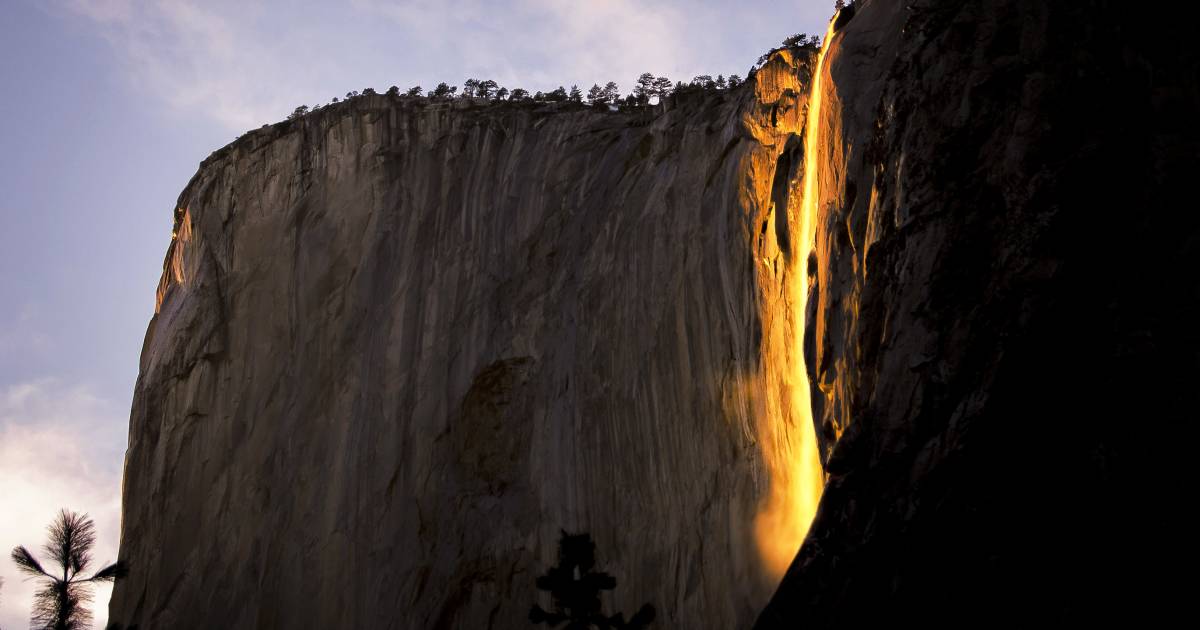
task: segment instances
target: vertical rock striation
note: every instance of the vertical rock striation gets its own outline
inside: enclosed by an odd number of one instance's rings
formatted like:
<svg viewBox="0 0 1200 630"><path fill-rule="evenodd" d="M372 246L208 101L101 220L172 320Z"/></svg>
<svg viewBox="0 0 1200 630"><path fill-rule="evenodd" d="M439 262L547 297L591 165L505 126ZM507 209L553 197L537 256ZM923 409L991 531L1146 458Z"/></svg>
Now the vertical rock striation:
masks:
<svg viewBox="0 0 1200 630"><path fill-rule="evenodd" d="M1197 162L1200 61L1186 24L1162 10L1099 1L1062 3L864 0L830 44L821 145L820 197L808 355L816 418L829 480L814 527L757 627L848 628L871 624L985 626L1156 624L1186 600L1168 564L1191 546L1182 523L1184 427L1196 416L1200 307L1200 234L1189 172Z"/></svg>
<svg viewBox="0 0 1200 630"><path fill-rule="evenodd" d="M177 200L176 227L141 361L131 420L125 479L121 556L134 571L114 589L111 619L144 628L527 628L537 576L553 563L560 530L592 533L601 568L619 580L605 608L629 613L648 600L657 607L662 628L747 627L775 585L764 574L753 538L753 518L768 485L758 431L787 355L764 347L785 341L788 295L780 289L790 268L788 199L794 185L808 61L784 51L742 89L681 97L673 105L635 113L608 113L577 107L435 103L372 94L248 135L208 158Z"/></svg>

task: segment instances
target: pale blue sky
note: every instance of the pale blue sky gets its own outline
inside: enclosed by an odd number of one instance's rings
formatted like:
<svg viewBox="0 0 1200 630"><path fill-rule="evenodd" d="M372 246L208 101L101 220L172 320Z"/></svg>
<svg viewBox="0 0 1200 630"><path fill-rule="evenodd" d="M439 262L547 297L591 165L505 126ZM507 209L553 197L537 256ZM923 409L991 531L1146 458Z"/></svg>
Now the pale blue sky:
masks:
<svg viewBox="0 0 1200 630"><path fill-rule="evenodd" d="M321 103L365 87L459 84L467 77L494 78L504 86L540 90L615 81L626 91L644 70L686 80L697 74L744 74L760 54L794 32L823 33L833 0L747 0L742 2L499 0L326 0L0 0L0 204L0 552L0 628L26 628L32 586L14 573L6 551L16 544L41 545L43 529L59 506L91 512L100 528L99 560L115 560L121 468L129 408L140 349L170 233L174 201L203 158L244 131L285 117L296 105ZM103 627L107 593L99 593L96 626Z"/></svg>

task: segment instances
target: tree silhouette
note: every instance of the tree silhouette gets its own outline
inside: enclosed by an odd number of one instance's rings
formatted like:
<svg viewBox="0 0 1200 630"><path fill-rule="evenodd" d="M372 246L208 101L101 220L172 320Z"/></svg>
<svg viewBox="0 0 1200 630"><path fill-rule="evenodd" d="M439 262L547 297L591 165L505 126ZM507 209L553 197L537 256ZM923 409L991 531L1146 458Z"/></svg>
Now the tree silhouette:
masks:
<svg viewBox="0 0 1200 630"><path fill-rule="evenodd" d="M583 98L583 95L578 85L572 85L568 95L568 100L577 103L582 102Z"/></svg>
<svg viewBox="0 0 1200 630"><path fill-rule="evenodd" d="M632 94L638 104L647 104L651 96L655 95L655 85L656 77L652 74L647 72L640 75L635 84Z"/></svg>
<svg viewBox="0 0 1200 630"><path fill-rule="evenodd" d="M655 78L653 88L654 95L658 96L661 104L673 91L673 84L668 77L662 76Z"/></svg>
<svg viewBox="0 0 1200 630"><path fill-rule="evenodd" d="M786 48L793 47L801 47L806 45L808 41L808 35L805 33L798 33L783 39L782 46Z"/></svg>
<svg viewBox="0 0 1200 630"><path fill-rule="evenodd" d="M81 575L89 568L92 559L90 551L95 542L94 522L86 515L62 509L47 529L48 539L41 549L57 566L54 575L45 570L35 556L24 546L15 547L10 555L20 571L40 581L41 589L36 593L31 618L31 630L81 630L91 628L92 614L85 606L92 600L92 584L113 581L126 575L128 570L123 562L108 565L88 577Z"/></svg>
<svg viewBox="0 0 1200 630"><path fill-rule="evenodd" d="M432 98L440 100L453 98L454 94L458 91L458 86L451 86L442 81L436 86L434 90L430 95Z"/></svg>
<svg viewBox="0 0 1200 630"><path fill-rule="evenodd" d="M462 92L463 97L468 97L466 98L474 97L480 83L478 79L470 78L464 81Z"/></svg>
<svg viewBox="0 0 1200 630"><path fill-rule="evenodd" d="M620 96L620 90L618 84L611 81L606 84L602 92L602 95L605 103L616 103Z"/></svg>
<svg viewBox="0 0 1200 630"><path fill-rule="evenodd" d="M590 105L599 105L604 102L602 94L603 94L603 90L596 83L587 91L586 100Z"/></svg>
<svg viewBox="0 0 1200 630"><path fill-rule="evenodd" d="M476 96L483 99L493 98L495 92L499 87L498 83L490 79L479 81L476 87Z"/></svg>
<svg viewBox="0 0 1200 630"><path fill-rule="evenodd" d="M600 591L615 589L616 579L607 573L593 571L595 563L595 545L588 534L571 535L563 531L559 544L559 565L550 568L545 575L537 578L536 585L539 590L550 591L556 611L548 612L535 604L530 611L530 621L536 625L544 623L553 628L566 621L565 630L612 629L642 629L655 619L655 609L647 603L626 623L622 612L610 617L601 612Z"/></svg>

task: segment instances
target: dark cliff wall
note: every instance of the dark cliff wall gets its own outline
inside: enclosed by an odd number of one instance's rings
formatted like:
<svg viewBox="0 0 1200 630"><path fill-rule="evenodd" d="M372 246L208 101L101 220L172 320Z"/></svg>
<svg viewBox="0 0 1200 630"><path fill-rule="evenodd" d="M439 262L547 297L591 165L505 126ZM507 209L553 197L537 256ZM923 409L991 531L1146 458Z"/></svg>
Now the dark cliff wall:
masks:
<svg viewBox="0 0 1200 630"><path fill-rule="evenodd" d="M793 172L775 178L780 156L800 126L807 62L783 52L742 89L632 114L526 105L431 104L382 96L364 97L245 137L207 160L178 200L176 230L146 341L133 407L126 468L121 556L134 569L115 589L110 618L145 628L521 628L534 601L550 606L533 581L554 562L560 529L593 534L600 568L617 578L617 589L604 600L610 613L653 602L662 627L748 627L771 592L751 535L753 518L768 483L756 435L769 361L762 347L786 307L778 236L790 233L787 218L772 214L773 197L787 196Z"/></svg>
<svg viewBox="0 0 1200 630"><path fill-rule="evenodd" d="M1198 59L1193 27L1169 13L1130 3L919 0L907 3L867 0L831 44L825 100L837 102L822 128L824 149L832 156L823 172L808 356L817 417L830 477L815 525L757 628L861 627L866 623L1020 627L1038 624L1151 623L1187 601L1172 573L1190 546L1181 514L1188 499L1184 429L1197 415L1200 235L1192 182L1197 161Z"/></svg>

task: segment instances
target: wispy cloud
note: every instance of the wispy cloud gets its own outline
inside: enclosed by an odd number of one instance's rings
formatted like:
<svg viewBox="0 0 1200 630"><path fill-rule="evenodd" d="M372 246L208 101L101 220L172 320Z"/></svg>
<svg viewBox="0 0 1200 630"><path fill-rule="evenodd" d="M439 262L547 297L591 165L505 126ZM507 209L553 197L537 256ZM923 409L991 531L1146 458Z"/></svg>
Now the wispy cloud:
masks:
<svg viewBox="0 0 1200 630"><path fill-rule="evenodd" d="M98 537L94 555L99 563L117 559L120 519L120 485L124 440L110 429L125 414L111 403L96 396L89 388L46 379L0 387L0 549L3 553L0 569L4 584L0 597L0 626L7 628L27 627L35 582L24 580L6 556L16 544L39 548L45 538L45 528L60 507L88 512L96 522ZM111 585L96 589L93 610L97 627L104 628Z"/></svg>
<svg viewBox="0 0 1200 630"><path fill-rule="evenodd" d="M451 57L471 76L490 77L508 84L542 88L563 84L628 80L647 70L648 65L657 66L656 73L678 69L692 50L684 36L690 22L680 3L621 0L515 0L502 5L474 0L451 0L447 2L392 0L351 0L356 9L388 19L422 46L438 49L441 57Z"/></svg>
<svg viewBox="0 0 1200 630"><path fill-rule="evenodd" d="M817 22L812 16L829 15L825 0L750 0L736 5L686 0L346 0L342 4L296 0L287 3L242 0L57 0L70 14L85 21L111 43L127 76L148 95L187 115L212 119L237 132L281 119L297 105L328 102L330 97L369 85L382 90L391 84L432 86L440 80L458 84L467 77L492 78L507 86L535 90L613 80L628 89L638 74L647 71L686 80L697 74L744 73L757 55L788 34Z"/></svg>
<svg viewBox="0 0 1200 630"><path fill-rule="evenodd" d="M312 51L287 34L272 38L262 23L270 18L262 5L221 1L203 2L184 0L65 0L65 8L75 15L91 21L98 33L111 43L119 63L133 84L148 96L164 101L168 106L191 115L200 114L233 130L242 131L280 119L294 104L307 79L302 67Z"/></svg>

